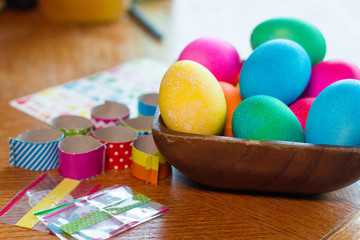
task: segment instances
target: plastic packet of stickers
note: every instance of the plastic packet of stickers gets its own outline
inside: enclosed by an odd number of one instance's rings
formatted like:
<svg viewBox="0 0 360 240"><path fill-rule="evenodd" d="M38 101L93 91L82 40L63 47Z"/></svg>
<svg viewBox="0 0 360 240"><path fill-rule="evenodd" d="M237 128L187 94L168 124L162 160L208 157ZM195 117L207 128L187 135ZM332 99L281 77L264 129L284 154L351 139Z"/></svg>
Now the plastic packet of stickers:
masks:
<svg viewBox="0 0 360 240"><path fill-rule="evenodd" d="M161 216L161 213L165 212L168 208L158 203L151 201L151 199L140 193L133 192L132 189L124 185L116 185L87 196L79 198L74 201L61 206L41 211L35 213L35 216L49 228L54 233L61 239L106 239L154 218Z"/></svg>
<svg viewBox="0 0 360 240"><path fill-rule="evenodd" d="M34 209L42 209L39 205L43 203L44 208L59 206L71 202L80 197L96 192L101 186L91 183L65 179L61 177L44 173L42 174L32 182L28 186L17 193L14 197L0 212L0 222L13 225L34 229L36 230L49 232L49 229L40 222L33 214Z"/></svg>

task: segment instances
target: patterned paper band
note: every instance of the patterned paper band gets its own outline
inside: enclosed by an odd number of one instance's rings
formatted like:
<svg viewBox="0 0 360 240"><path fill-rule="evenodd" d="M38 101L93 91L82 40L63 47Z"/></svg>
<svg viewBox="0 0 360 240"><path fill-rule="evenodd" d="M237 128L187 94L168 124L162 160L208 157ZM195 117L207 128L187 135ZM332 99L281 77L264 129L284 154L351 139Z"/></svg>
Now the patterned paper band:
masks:
<svg viewBox="0 0 360 240"><path fill-rule="evenodd" d="M9 163L14 166L22 168L31 170L40 171L50 170L58 167L58 153L57 148L59 141L65 136L62 132L58 130L49 128L41 128L27 131L21 134L16 138L10 138L9 142L10 154L10 159Z"/></svg>
<svg viewBox="0 0 360 240"><path fill-rule="evenodd" d="M150 184L157 185L158 180L168 177L171 173L171 166L158 151L151 135L142 136L135 140L133 144L132 155L133 164L131 170L133 176Z"/></svg>
<svg viewBox="0 0 360 240"><path fill-rule="evenodd" d="M92 135L101 142L106 145L106 169L114 169L116 170L121 169L125 169L130 167L132 163L131 156L132 144L134 140L135 140L137 136L136 132L131 129L121 126L114 126L92 131Z"/></svg>
<svg viewBox="0 0 360 240"><path fill-rule="evenodd" d="M123 120L128 118L129 116L129 108L122 104L115 102L110 101L106 101L104 104L94 107L91 111L91 120L93 127L94 130L98 130L107 127L113 126L117 124L121 119Z"/></svg>
<svg viewBox="0 0 360 240"><path fill-rule="evenodd" d="M160 96L156 93L152 93L150 94L146 94L142 95L139 97L138 106L138 110L139 116L154 116L158 103L158 96Z"/></svg>
<svg viewBox="0 0 360 240"><path fill-rule="evenodd" d="M103 209L95 211L83 217L77 219L61 226L60 229L69 234L73 234L78 232L83 229L89 228L91 226L104 221L114 216L122 213L151 201L151 199L142 194L137 194L130 198L125 200L108 206Z"/></svg>
<svg viewBox="0 0 360 240"><path fill-rule="evenodd" d="M50 124L52 128L58 129L62 131L65 135L65 137L76 135L87 135L90 131L92 127L91 121L89 119L79 116L69 115L65 115L67 116L60 116L56 118L52 119Z"/></svg>
<svg viewBox="0 0 360 240"><path fill-rule="evenodd" d="M104 170L105 152L105 146L98 141L94 138L90 136L85 136L79 135L65 138L60 142L59 147L59 172L61 176L68 178L79 180L88 179L94 177L98 175Z"/></svg>
<svg viewBox="0 0 360 240"><path fill-rule="evenodd" d="M74 189L75 189L80 182L75 180L69 179L63 179L55 188L42 199L26 214L15 224L18 226L29 228L31 228L39 221L37 217L33 216L35 212L43 209L55 206L61 200Z"/></svg>
<svg viewBox="0 0 360 240"><path fill-rule="evenodd" d="M153 134L151 129L154 118L153 116L140 116L140 117L129 119L121 120L120 123L122 125L133 130L137 133L138 136L147 135Z"/></svg>

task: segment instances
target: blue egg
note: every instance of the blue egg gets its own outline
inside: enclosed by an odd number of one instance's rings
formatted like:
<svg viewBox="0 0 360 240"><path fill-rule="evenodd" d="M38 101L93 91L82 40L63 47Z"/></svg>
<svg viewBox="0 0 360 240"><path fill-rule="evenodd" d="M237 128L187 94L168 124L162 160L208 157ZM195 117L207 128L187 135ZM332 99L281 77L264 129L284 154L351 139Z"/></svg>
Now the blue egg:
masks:
<svg viewBox="0 0 360 240"><path fill-rule="evenodd" d="M360 81L352 79L344 79L336 82L330 85L321 92L316 98L311 107L307 118L305 130L305 139L306 143L335 145L352 146L360 146L360 109L359 105L360 101Z"/></svg>
<svg viewBox="0 0 360 240"><path fill-rule="evenodd" d="M309 81L311 70L311 61L306 51L297 43L291 40L283 39L274 39L266 42L257 47L248 58L245 62L241 71L239 83L241 95L244 99L256 95L266 95L274 97L289 105L297 99L305 89Z"/></svg>

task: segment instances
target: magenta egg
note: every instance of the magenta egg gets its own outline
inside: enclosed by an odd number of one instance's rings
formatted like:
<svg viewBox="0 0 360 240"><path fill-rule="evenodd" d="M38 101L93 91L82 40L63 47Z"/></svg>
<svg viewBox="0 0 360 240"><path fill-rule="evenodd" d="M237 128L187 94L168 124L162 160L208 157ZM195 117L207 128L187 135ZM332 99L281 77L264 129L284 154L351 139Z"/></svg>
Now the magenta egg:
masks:
<svg viewBox="0 0 360 240"><path fill-rule="evenodd" d="M340 80L347 79L360 79L360 68L354 64L341 60L331 60L327 61L320 62L313 66L311 76L308 84L305 90L302 95L302 97L315 97L323 90L328 86L333 83Z"/></svg>
<svg viewBox="0 0 360 240"><path fill-rule="evenodd" d="M205 67L215 76L218 81L227 82L234 85L238 82L241 68L242 62L238 53L234 46L228 42L224 40L216 38L201 38L192 42L185 47L179 56L178 61L183 60L191 60L201 64Z"/></svg>
<svg viewBox="0 0 360 240"><path fill-rule="evenodd" d="M301 98L297 100L292 104L289 107L295 115L299 121L304 131L305 131L305 128L307 116L311 106L315 98Z"/></svg>

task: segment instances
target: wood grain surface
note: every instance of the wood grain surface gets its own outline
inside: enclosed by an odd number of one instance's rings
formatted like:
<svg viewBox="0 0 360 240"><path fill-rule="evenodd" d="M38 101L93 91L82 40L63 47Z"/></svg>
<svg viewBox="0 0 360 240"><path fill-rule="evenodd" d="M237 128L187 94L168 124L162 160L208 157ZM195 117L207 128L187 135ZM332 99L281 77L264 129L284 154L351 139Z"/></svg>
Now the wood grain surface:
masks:
<svg viewBox="0 0 360 240"><path fill-rule="evenodd" d="M155 40L142 29L127 15L112 24L89 26L65 25L49 21L36 9L29 11L6 10L0 14L0 183L0 208L4 207L15 195L42 173L9 166L8 137L15 137L23 131L48 125L9 106L8 102L12 99L98 72L136 58L149 57L168 63L174 60L172 53L186 44L177 42L174 35L184 33L187 29L178 29L171 25L175 18L179 18L175 11L179 4L175 1L148 1L139 5L152 21L163 31L165 38L162 42ZM126 184L135 190L168 207L168 211L161 217L140 225L113 238L116 239L323 239L358 239L360 227L359 213L360 205L360 182L331 193L305 196L239 191L225 191L204 186L193 181L174 169L172 176L159 182L158 186L149 185L132 177L129 170L112 171L87 181L108 187L118 183ZM35 231L0 223L0 239L56 239L57 237L44 232ZM57 169L45 173L58 175Z"/></svg>

